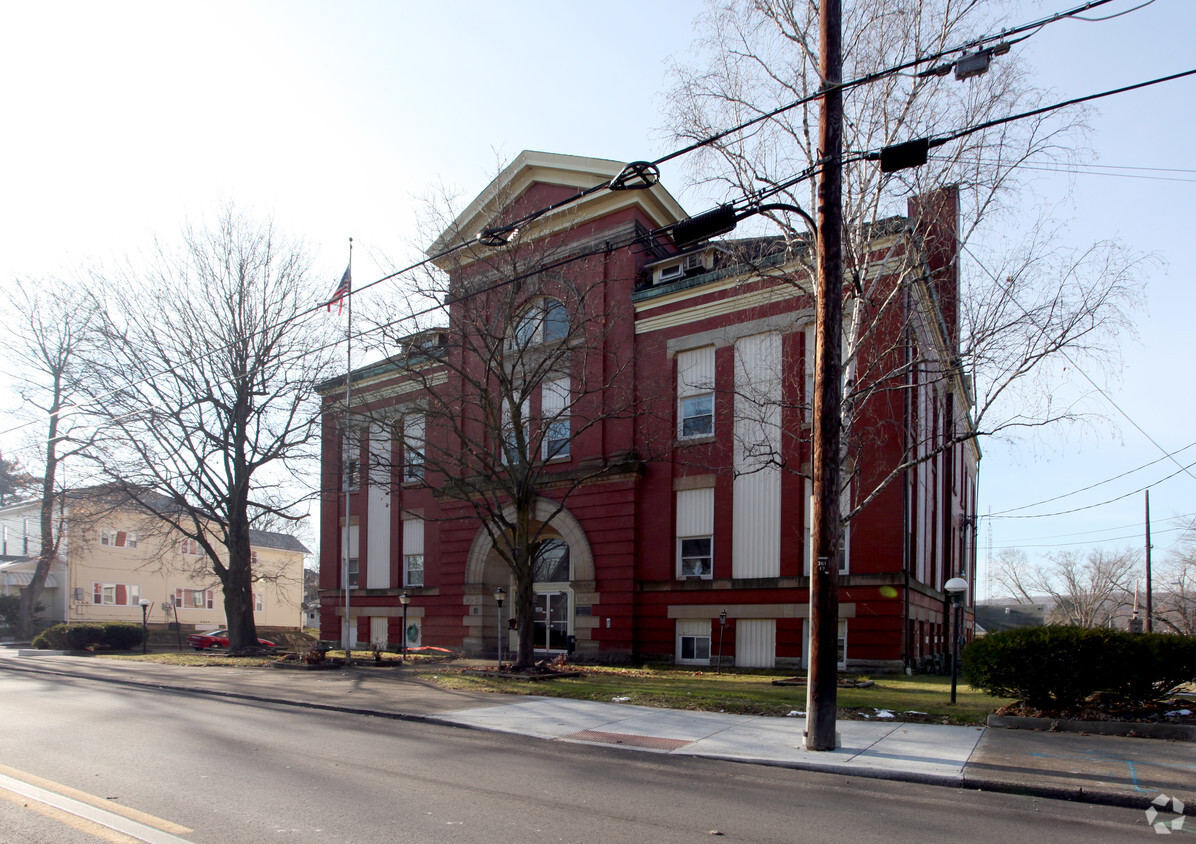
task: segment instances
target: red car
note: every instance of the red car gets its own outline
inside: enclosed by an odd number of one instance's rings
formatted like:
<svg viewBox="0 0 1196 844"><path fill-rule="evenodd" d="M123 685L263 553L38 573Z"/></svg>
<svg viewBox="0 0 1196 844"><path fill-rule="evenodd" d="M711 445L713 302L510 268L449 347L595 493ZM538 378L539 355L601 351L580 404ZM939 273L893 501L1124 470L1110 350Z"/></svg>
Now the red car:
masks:
<svg viewBox="0 0 1196 844"><path fill-rule="evenodd" d="M188 636L188 645L198 651L227 649L229 645L228 631L224 628L206 633L196 633ZM276 648L275 643L264 639L258 638L258 646L269 648Z"/></svg>

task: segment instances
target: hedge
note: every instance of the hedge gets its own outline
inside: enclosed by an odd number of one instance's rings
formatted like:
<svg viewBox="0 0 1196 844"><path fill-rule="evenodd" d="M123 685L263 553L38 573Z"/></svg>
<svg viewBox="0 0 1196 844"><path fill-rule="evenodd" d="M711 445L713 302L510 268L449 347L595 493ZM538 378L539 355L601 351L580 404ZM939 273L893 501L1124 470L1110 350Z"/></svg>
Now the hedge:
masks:
<svg viewBox="0 0 1196 844"><path fill-rule="evenodd" d="M993 695L1016 698L1035 708L1062 709L1073 708L1097 692L1106 693L1107 702L1116 705L1142 705L1161 700L1185 683L1196 680L1196 638L1161 634L1135 634L1109 629L1043 625L991 633L968 644L962 655L963 676L970 684Z"/></svg>
<svg viewBox="0 0 1196 844"><path fill-rule="evenodd" d="M119 650L129 650L143 642L143 631L141 625L127 622L111 622L107 623L61 623L48 628L32 640L33 647L40 649L82 650L92 648Z"/></svg>

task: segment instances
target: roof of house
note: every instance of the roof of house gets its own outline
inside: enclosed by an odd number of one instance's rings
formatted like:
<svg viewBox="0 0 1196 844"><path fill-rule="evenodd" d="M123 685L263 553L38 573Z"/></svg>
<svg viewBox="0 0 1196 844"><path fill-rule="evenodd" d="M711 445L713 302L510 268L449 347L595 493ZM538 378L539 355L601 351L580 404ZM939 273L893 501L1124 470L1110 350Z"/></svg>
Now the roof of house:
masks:
<svg viewBox="0 0 1196 844"><path fill-rule="evenodd" d="M293 535L278 532L250 529L250 546L264 547L307 554L311 553L309 549Z"/></svg>

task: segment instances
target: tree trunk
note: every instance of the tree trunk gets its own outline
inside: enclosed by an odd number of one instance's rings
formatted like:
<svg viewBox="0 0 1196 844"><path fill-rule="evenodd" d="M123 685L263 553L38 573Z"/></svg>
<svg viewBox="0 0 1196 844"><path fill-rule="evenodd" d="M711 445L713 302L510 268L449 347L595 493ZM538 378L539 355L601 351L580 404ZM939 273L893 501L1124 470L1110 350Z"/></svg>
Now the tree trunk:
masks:
<svg viewBox="0 0 1196 844"><path fill-rule="evenodd" d="M37 564L30 583L21 589L18 607L16 636L21 641L32 639L34 632L34 614L52 564L57 556L57 544L54 537L53 512L55 500L55 483L58 460L57 444L58 414L61 406L62 376L59 372L54 376L53 399L50 409L48 433L46 445L46 463L42 486L40 517L41 545Z"/></svg>

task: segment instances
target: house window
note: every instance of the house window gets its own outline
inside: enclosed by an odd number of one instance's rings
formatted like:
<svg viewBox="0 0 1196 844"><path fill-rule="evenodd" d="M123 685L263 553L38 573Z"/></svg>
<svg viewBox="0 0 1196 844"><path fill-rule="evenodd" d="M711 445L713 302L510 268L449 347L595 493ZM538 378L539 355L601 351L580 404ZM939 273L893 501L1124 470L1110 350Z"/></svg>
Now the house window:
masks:
<svg viewBox="0 0 1196 844"><path fill-rule="evenodd" d="M254 592L253 595L254 611L259 613L264 611L264 593L258 592Z"/></svg>
<svg viewBox="0 0 1196 844"><path fill-rule="evenodd" d="M677 619L676 662L683 664L694 664L709 665L711 656L711 621L707 619Z"/></svg>
<svg viewBox="0 0 1196 844"><path fill-rule="evenodd" d="M215 600L214 590L205 589L176 588L174 594L174 604L175 608L198 609L214 609Z"/></svg>
<svg viewBox="0 0 1196 844"><path fill-rule="evenodd" d="M543 382L541 408L543 429L542 440L542 457L546 460L558 459L569 456L571 439L571 425L568 413L570 402L571 382L568 376Z"/></svg>
<svg viewBox="0 0 1196 844"><path fill-rule="evenodd" d="M712 537L702 537L700 538L682 538L678 540L680 560L680 573L682 578L695 577L708 579L712 577Z"/></svg>
<svg viewBox="0 0 1196 844"><path fill-rule="evenodd" d="M707 437L714 435L714 369L715 359L713 346L684 352L677 355L678 437L682 439Z"/></svg>
<svg viewBox="0 0 1196 844"><path fill-rule="evenodd" d="M513 402L503 399L502 452L502 463L509 465L517 465L523 462L522 458L524 453L520 446L520 438L518 434L522 433L522 442L525 449L530 436L529 419L529 403L526 397L516 407Z"/></svg>
<svg viewBox="0 0 1196 844"><path fill-rule="evenodd" d="M101 528L100 533L100 542L101 546L112 547L121 547L134 549L138 547L138 536L136 532L132 532L105 528Z"/></svg>
<svg viewBox="0 0 1196 844"><path fill-rule="evenodd" d="M347 530L342 527L341 538L341 562L348 560L348 588L358 588L359 560L359 526L355 524L348 526Z"/></svg>
<svg viewBox="0 0 1196 844"><path fill-rule="evenodd" d="M140 586L135 584L101 583L97 582L93 584L93 605L136 606L140 600Z"/></svg>
<svg viewBox="0 0 1196 844"><path fill-rule="evenodd" d="M403 443L404 456L403 463L403 481L408 482L420 481L424 479L425 447L425 429L424 414L409 414L404 418Z"/></svg>
<svg viewBox="0 0 1196 844"><path fill-rule="evenodd" d="M403 518L402 528L403 532L403 585L410 587L421 587L425 585L424 568L424 519L416 517Z"/></svg>
<svg viewBox="0 0 1196 844"><path fill-rule="evenodd" d="M709 579L713 576L712 543L714 499L714 488L689 489L676 492L676 534L677 576L682 579L693 578Z"/></svg>
<svg viewBox="0 0 1196 844"><path fill-rule="evenodd" d="M180 541L180 554L187 556L198 556L200 553L198 541L191 538L185 538Z"/></svg>
<svg viewBox="0 0 1196 844"><path fill-rule="evenodd" d="M516 320L509 345L513 349L524 349L540 343L560 342L568 337L570 325L568 312L562 303L554 299L546 298L529 306Z"/></svg>
<svg viewBox="0 0 1196 844"><path fill-rule="evenodd" d="M350 491L358 489L360 482L360 464L361 434L355 430L350 430L344 434L342 445L342 477L344 488Z"/></svg>
<svg viewBox="0 0 1196 844"><path fill-rule="evenodd" d="M713 434L713 394L706 394L699 396L685 397L681 399L681 414L680 437L685 438L709 436Z"/></svg>
<svg viewBox="0 0 1196 844"><path fill-rule="evenodd" d="M409 554L404 556L404 582L405 586L420 587L424 586L424 556L421 554Z"/></svg>
<svg viewBox="0 0 1196 844"><path fill-rule="evenodd" d="M838 630L836 643L837 655L837 664L840 669L846 669L846 660L847 622L844 618L838 621Z"/></svg>

